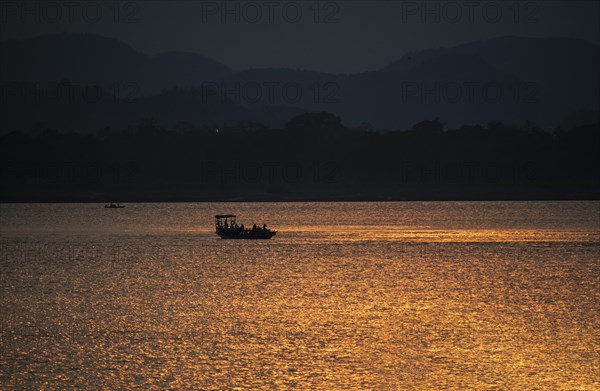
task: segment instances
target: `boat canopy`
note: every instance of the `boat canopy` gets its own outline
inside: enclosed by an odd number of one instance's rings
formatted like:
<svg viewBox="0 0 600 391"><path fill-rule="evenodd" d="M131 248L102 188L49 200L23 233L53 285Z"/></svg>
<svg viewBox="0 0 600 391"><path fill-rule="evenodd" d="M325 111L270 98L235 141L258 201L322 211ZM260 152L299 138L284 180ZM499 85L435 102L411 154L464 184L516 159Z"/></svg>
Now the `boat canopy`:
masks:
<svg viewBox="0 0 600 391"><path fill-rule="evenodd" d="M226 215L215 215L216 220L217 219L228 218L235 218L236 216L237 215L228 214Z"/></svg>

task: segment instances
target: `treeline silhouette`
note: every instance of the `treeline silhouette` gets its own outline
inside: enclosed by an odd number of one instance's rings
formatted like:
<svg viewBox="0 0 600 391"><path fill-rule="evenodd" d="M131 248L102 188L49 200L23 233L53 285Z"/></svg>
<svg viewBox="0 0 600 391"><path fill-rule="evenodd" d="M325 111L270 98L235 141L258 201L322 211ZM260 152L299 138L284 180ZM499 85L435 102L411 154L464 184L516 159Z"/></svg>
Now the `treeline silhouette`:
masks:
<svg viewBox="0 0 600 391"><path fill-rule="evenodd" d="M44 127L28 132L13 132L0 137L2 201L108 201L310 200L497 199L597 199L600 194L600 124L591 124L567 130L546 131L531 123L515 126L494 122L485 126L469 125L447 130L439 118L423 121L404 131L374 132L361 128L346 128L338 116L322 112L304 114L293 118L284 128L274 129L252 122L242 122L235 126L193 126L182 121L172 129L165 129L153 119L145 119L134 129L117 131L106 128L94 134L65 133Z"/></svg>

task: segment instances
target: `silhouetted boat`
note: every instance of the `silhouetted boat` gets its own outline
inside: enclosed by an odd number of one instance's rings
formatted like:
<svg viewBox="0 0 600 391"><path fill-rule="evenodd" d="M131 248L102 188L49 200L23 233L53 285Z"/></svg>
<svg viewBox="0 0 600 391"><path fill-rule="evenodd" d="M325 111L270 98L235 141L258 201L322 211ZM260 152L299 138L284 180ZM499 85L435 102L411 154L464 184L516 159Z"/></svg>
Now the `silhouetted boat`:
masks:
<svg viewBox="0 0 600 391"><path fill-rule="evenodd" d="M251 228L246 228L242 225L244 224L238 225L236 221L236 215L227 214L229 215L215 215L215 225L216 233L223 239L270 239L278 232L268 229L264 224L262 228L255 225Z"/></svg>
<svg viewBox="0 0 600 391"><path fill-rule="evenodd" d="M125 208L125 206L121 206L119 203L115 203L117 204L110 202L112 203L104 205L104 208L110 208L114 209L119 208Z"/></svg>

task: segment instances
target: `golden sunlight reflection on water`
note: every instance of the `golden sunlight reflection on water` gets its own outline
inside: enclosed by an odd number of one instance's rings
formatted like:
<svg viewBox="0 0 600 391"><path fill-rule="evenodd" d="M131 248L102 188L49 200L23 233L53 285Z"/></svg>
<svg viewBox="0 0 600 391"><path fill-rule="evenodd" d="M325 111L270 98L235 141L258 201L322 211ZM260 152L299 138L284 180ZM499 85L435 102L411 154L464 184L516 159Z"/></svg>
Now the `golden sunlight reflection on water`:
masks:
<svg viewBox="0 0 600 391"><path fill-rule="evenodd" d="M2 206L1 269L1 335L0 388L213 389L457 389L599 389L598 331L600 228L597 220L600 203L540 203L396 203L320 204L171 204L155 205L133 204L121 211L106 211L94 205L32 205ZM238 210L242 221L267 222L280 233L270 241L226 241L218 239L210 226L215 212Z"/></svg>

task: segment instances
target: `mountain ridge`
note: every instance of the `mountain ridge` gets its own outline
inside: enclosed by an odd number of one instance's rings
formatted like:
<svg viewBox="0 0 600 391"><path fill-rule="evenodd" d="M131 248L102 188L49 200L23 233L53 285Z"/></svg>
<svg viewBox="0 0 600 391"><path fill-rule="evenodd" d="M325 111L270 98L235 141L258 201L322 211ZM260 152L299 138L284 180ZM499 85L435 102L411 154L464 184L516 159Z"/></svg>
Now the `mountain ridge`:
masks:
<svg viewBox="0 0 600 391"><path fill-rule="evenodd" d="M0 41L1 61L0 83L5 85L16 82L45 83L49 91L65 80L85 86L98 86L118 97L125 93L130 97L151 97L173 88L203 87L220 90L220 95L248 111L249 120L257 120L251 108L274 108L278 113L277 124L284 120L281 113L310 111L328 111L342 117L348 126L368 123L374 129L404 129L425 118L441 117L452 125L498 121L521 123L530 120L548 128L556 126L571 114L600 106L600 46L580 39L559 37L541 38L506 36L470 42L447 48L436 48L410 52L379 70L350 74L338 74L278 67L245 69L236 71L204 55L190 52L172 51L150 55L143 54L120 40L91 34L60 33L23 40ZM210 112L209 102L198 101L198 106L187 106L190 111ZM153 114L159 119L170 117L165 108L158 106ZM190 112L185 115L202 121L202 117Z"/></svg>

